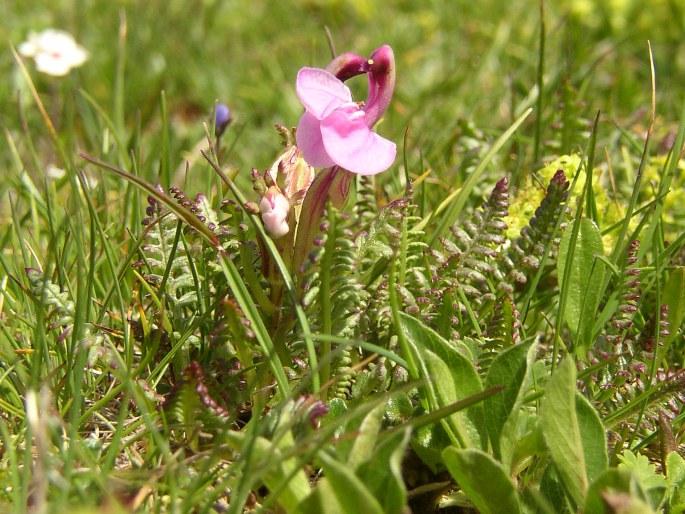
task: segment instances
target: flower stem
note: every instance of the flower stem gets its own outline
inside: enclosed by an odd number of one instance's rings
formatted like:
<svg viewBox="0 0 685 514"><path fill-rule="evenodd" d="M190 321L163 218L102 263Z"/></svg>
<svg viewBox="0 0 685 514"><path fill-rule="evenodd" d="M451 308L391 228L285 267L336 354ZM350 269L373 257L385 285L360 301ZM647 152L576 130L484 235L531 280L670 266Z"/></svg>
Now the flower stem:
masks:
<svg viewBox="0 0 685 514"><path fill-rule="evenodd" d="M353 174L335 166L324 170L316 176L308 190L304 200L298 224L291 269L294 275L299 274L313 246L315 237L321 232L320 227L326 204L329 197L333 206L339 209L345 204L349 193L350 184Z"/></svg>

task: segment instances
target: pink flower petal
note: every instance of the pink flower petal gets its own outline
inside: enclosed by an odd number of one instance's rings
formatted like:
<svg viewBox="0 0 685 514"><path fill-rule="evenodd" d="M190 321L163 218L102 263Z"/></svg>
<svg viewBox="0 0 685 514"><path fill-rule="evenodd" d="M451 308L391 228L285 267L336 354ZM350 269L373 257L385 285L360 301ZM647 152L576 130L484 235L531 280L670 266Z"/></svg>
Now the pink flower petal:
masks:
<svg viewBox="0 0 685 514"><path fill-rule="evenodd" d="M269 188L260 202L259 206L264 227L268 234L274 239L280 238L289 232L289 226L287 222L290 210L290 205L288 199L281 193L273 188Z"/></svg>
<svg viewBox="0 0 685 514"><path fill-rule="evenodd" d="M345 85L331 73L322 69L304 67L298 72L296 86L296 92L299 99L304 106L306 110L319 120L323 119L341 105L352 101L352 97L349 88Z"/></svg>
<svg viewBox="0 0 685 514"><path fill-rule="evenodd" d="M395 63L393 51L388 45L384 45L372 53L370 59L371 64L368 76L368 95L365 110L367 114L367 124L372 128L383 115L389 104L394 91L395 81Z"/></svg>
<svg viewBox="0 0 685 514"><path fill-rule="evenodd" d="M296 134L296 140L297 146L302 153L303 157L309 166L323 168L333 166L335 163L327 153L322 140L321 127L321 122L308 112L305 112L300 119Z"/></svg>
<svg viewBox="0 0 685 514"><path fill-rule="evenodd" d="M396 144L378 135L370 130L364 116L339 110L334 112L321 122L320 128L324 146L327 153L338 165L354 173L365 175L373 175L384 171L390 167L396 158Z"/></svg>

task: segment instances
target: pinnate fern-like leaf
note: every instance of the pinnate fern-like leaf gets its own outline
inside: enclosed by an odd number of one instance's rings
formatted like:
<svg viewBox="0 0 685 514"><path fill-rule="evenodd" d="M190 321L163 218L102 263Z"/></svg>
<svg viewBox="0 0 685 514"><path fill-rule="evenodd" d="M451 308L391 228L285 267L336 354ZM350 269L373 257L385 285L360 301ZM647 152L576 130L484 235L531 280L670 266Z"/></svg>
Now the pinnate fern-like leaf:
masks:
<svg viewBox="0 0 685 514"><path fill-rule="evenodd" d="M31 287L31 292L36 298L39 305L47 312L46 319L50 321L50 329L61 327L62 331L59 337L60 340L64 339L71 331L74 322L75 304L68 291L62 291L60 287L45 276L43 272L34 268L26 268L25 271Z"/></svg>
<svg viewBox="0 0 685 514"><path fill-rule="evenodd" d="M415 304L409 306L408 313L418 315L446 338L459 338L465 335L457 332L457 326L461 324L466 310L461 294L465 296L468 302L479 305L487 301L495 301L495 285L503 279L497 263L500 249L505 242L506 225L504 218L508 212L509 201L508 182L505 177L498 182L485 202L470 217L451 227L451 238L441 238L442 251L434 249L424 252L424 260L428 262L428 266L413 268L409 290L416 298Z"/></svg>
<svg viewBox="0 0 685 514"><path fill-rule="evenodd" d="M515 283L523 284L527 282L529 273L538 269L542 258L554 231L558 218L563 215L562 211L568 194L569 183L562 169L559 169L551 179L544 198L527 225L521 231L521 235L512 242L507 252L503 254L501 261L502 267L508 271L508 278ZM508 293L513 291L511 283L503 281L500 285L501 289Z"/></svg>

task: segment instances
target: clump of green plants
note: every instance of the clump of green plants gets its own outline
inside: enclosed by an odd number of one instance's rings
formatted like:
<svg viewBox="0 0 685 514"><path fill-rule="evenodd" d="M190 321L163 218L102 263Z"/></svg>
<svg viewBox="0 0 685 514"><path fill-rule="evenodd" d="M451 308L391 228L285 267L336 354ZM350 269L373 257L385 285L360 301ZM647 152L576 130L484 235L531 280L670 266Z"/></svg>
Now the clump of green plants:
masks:
<svg viewBox="0 0 685 514"><path fill-rule="evenodd" d="M166 96L161 96L162 135L149 151L138 128L124 129L84 89L69 109L68 128L56 126L23 56L36 59L36 71L62 76L86 62L85 50L61 33L49 33L78 53L68 64L41 61L38 35L14 59L34 103L18 111L46 128L46 139L34 140L33 131L5 132L19 173L12 186L3 241L0 311L0 504L14 512L47 512L78 507L79 512L286 512L299 513L512 512L679 512L685 509L685 461L682 457L685 278L681 156L685 143L685 120L658 151L651 149L655 112L643 140L628 130L607 132L601 115L591 123L568 83L559 113L521 108L508 127L495 133L459 119L450 146L464 158L458 167L432 168L406 132L403 146L387 135L384 118L397 100L396 86L402 80L393 49L384 44L366 56L343 51L323 67L296 65L295 94L305 112L271 134L284 145L268 169L236 170L231 157L246 144L227 105L217 103L201 128L205 136L180 166L172 158ZM61 165L48 173L39 149L48 145ZM364 102L352 95L361 77L369 88Z"/></svg>

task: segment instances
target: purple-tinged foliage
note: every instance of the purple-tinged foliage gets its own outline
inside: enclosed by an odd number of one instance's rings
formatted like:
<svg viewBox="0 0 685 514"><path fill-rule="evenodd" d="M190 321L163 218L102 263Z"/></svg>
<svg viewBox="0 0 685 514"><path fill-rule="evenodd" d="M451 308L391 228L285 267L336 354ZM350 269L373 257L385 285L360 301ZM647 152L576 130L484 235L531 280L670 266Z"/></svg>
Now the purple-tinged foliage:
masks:
<svg viewBox="0 0 685 514"><path fill-rule="evenodd" d="M527 282L529 273L538 269L559 217L563 215L562 210L568 194L569 183L562 169L559 169L551 179L545 197L535 212L534 217L530 219L529 224L521 230L521 236L514 240L506 253L502 258L502 267L508 270L508 278L516 284L523 284ZM509 293L513 291L511 283L503 282L499 285L504 291Z"/></svg>

